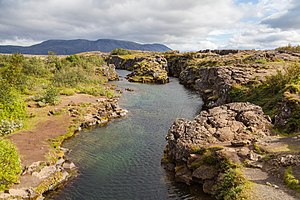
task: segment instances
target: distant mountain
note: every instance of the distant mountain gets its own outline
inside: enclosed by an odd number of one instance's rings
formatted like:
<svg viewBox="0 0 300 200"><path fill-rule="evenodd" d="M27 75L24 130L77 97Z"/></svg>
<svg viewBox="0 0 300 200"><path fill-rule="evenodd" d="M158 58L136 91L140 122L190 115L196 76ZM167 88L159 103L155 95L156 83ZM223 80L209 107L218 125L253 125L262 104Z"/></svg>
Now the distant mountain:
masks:
<svg viewBox="0 0 300 200"><path fill-rule="evenodd" d="M100 39L96 41L92 41L81 39L74 40L48 40L41 43L26 47L20 46L4 45L0 46L0 53L19 53L26 54L43 55L47 55L49 51L52 51L59 55L66 55L73 54L90 51L94 51L109 52L116 48L121 48L133 50L155 51L160 52L171 50L170 48L162 44L141 44L133 42L127 41L107 39Z"/></svg>

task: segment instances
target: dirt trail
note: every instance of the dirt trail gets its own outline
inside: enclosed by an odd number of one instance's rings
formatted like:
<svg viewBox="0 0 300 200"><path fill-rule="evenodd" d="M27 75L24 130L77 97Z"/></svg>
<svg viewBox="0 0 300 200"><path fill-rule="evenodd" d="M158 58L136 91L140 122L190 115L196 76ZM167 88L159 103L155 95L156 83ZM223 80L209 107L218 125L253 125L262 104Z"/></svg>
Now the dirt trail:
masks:
<svg viewBox="0 0 300 200"><path fill-rule="evenodd" d="M81 94L77 94L73 96L67 96L62 98L62 102L56 106L50 106L43 108L29 108L29 112L34 114L38 113L36 117L41 117L42 121L38 122L35 127L31 130L25 130L18 133L12 135L8 138L12 140L16 145L20 153L22 165L27 166L34 162L39 161L45 161L45 155L49 152L50 148L49 143L49 139L55 138L66 133L71 123L71 118L68 114L64 114L52 116L48 116L48 112L56 108L60 109L66 106L72 102L76 104L81 103L91 103L96 102L96 97L88 95Z"/></svg>
<svg viewBox="0 0 300 200"><path fill-rule="evenodd" d="M245 168L244 173L247 179L251 181L253 185L251 193L252 195L252 199L263 200L267 199L270 200L300 200L300 194L288 188L285 184L282 176L278 176L271 175L270 168L275 168L271 166L266 166L262 169L254 168ZM299 154L300 150L300 135L298 136L282 137L278 137L268 141L262 146L264 150L272 154L279 155L283 155L281 156L288 155ZM293 173L299 180L300 168L294 166Z"/></svg>
<svg viewBox="0 0 300 200"><path fill-rule="evenodd" d="M94 103L98 98L93 96L82 94L77 94L72 96L62 97L62 100L60 104L56 106L49 106L42 108L29 108L29 112L34 114L37 121L33 128L30 130L24 130L10 136L8 138L14 142L20 154L22 166L30 166L33 162L42 161L47 161L47 155L51 149L49 140L65 134L68 130L68 128L71 124L72 118L66 113L58 115L54 115L48 116L48 111L55 109L60 109L66 106L70 103L76 103L74 104L85 103ZM22 188L31 186L32 187L36 186L40 183L39 179L29 175L25 175L20 177L20 184L15 185L14 188Z"/></svg>
<svg viewBox="0 0 300 200"><path fill-rule="evenodd" d="M45 155L49 152L50 148L49 143L49 139L55 138L66 133L71 122L70 117L66 114L58 116L49 116L47 120L38 123L36 127L32 130L28 131L23 131L17 134L12 135L10 138L16 145L20 153L21 157L22 165L24 166L28 166L34 162L39 161L45 161Z"/></svg>

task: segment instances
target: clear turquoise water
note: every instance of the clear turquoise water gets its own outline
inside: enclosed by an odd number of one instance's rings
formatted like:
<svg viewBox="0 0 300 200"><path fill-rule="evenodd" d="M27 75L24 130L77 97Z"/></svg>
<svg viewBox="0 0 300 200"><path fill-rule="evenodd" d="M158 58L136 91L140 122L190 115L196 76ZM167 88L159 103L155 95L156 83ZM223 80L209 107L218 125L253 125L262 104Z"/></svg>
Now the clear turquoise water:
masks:
<svg viewBox="0 0 300 200"><path fill-rule="evenodd" d="M69 158L79 167L80 175L50 199L109 199L113 200L138 199L209 199L209 197L201 193L199 186L189 187L175 182L170 175L166 174L165 170L161 167L160 162L164 148L166 144L165 137L170 126L177 117L192 118L200 111L202 103L201 98L196 94L186 89L178 83L177 79L170 79L171 83L164 85L151 85L134 83L130 83L125 80L115 82L121 89L130 88L134 89L134 92L125 92L120 101L120 106L130 111L127 117L109 124L108 126L81 133L64 144L65 147L72 149ZM127 71L118 71L118 73L124 76Z"/></svg>

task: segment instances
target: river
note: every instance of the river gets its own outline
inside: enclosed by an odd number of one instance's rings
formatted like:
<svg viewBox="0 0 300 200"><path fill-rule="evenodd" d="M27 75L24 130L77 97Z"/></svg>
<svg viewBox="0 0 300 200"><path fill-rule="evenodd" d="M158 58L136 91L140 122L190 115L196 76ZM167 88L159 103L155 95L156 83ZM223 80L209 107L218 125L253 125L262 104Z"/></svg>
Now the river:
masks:
<svg viewBox="0 0 300 200"><path fill-rule="evenodd" d="M205 200L210 198L201 192L201 187L197 186L189 187L183 184L176 183L165 171L161 166L160 162L166 142L165 137L170 126L175 119L181 117L190 119L200 112L202 103L201 98L197 94L186 89L175 78L171 78L170 83L163 85L158 85L131 83L124 79L113 83L123 90L128 87L135 91L131 92L125 91L120 100L120 106L127 109L129 112L128 116L122 119L114 121L107 126L84 132L81 133L64 143L64 147L68 148L72 150L68 156L79 168L79 176L75 178L62 189L48 198L57 200L66 199L78 200L87 199L109 199L113 200L142 199L194 199ZM118 70L119 75L124 77L127 72Z"/></svg>

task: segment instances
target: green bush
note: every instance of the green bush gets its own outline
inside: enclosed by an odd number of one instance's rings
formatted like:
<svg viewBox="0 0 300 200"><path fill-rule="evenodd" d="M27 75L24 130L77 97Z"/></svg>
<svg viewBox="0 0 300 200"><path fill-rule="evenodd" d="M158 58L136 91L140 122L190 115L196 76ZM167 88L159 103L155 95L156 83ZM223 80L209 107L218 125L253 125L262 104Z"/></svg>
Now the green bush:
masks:
<svg viewBox="0 0 300 200"><path fill-rule="evenodd" d="M9 86L14 87L20 90L23 90L27 84L26 83L26 77L22 71L24 64L25 66L26 61L23 55L19 54L13 54L15 55L10 56L8 62L4 63L4 66L2 70L1 68L1 77Z"/></svg>
<svg viewBox="0 0 300 200"><path fill-rule="evenodd" d="M12 184L17 182L22 170L21 169L20 159L17 151L16 148L10 141L6 140L0 138L0 187L0 191L2 191L6 189Z"/></svg>
<svg viewBox="0 0 300 200"><path fill-rule="evenodd" d="M229 168L231 169L226 170L219 178L220 179L216 189L215 195L216 199L225 200L237 200L244 199L243 194L244 189L245 191L246 184L246 180L240 172L235 169Z"/></svg>
<svg viewBox="0 0 300 200"><path fill-rule="evenodd" d="M39 102L39 105L45 104L56 105L60 102L59 91L58 89L52 86L50 86L44 93L42 96L36 98L35 100Z"/></svg>
<svg viewBox="0 0 300 200"><path fill-rule="evenodd" d="M85 72L80 68L64 67L61 69L56 71L53 78L53 83L55 86L62 87L73 87L77 85L81 82L85 82L87 79L85 75Z"/></svg>
<svg viewBox="0 0 300 200"><path fill-rule="evenodd" d="M291 189L295 190L300 191L300 189L299 180L295 178L294 174L293 176L292 167L290 166L285 170L284 177L284 181L287 186Z"/></svg>
<svg viewBox="0 0 300 200"><path fill-rule="evenodd" d="M117 48L111 51L111 55L130 55L131 53L129 50L121 48Z"/></svg>
<svg viewBox="0 0 300 200"><path fill-rule="evenodd" d="M2 80L0 80L0 120L20 120L25 119L27 115L26 112L26 104L22 98L19 92L11 86L7 84Z"/></svg>
<svg viewBox="0 0 300 200"><path fill-rule="evenodd" d="M45 63L42 59L34 57L33 57L28 60L28 61L23 67L22 71L25 75L37 77L46 77L50 76L50 70L46 67Z"/></svg>

